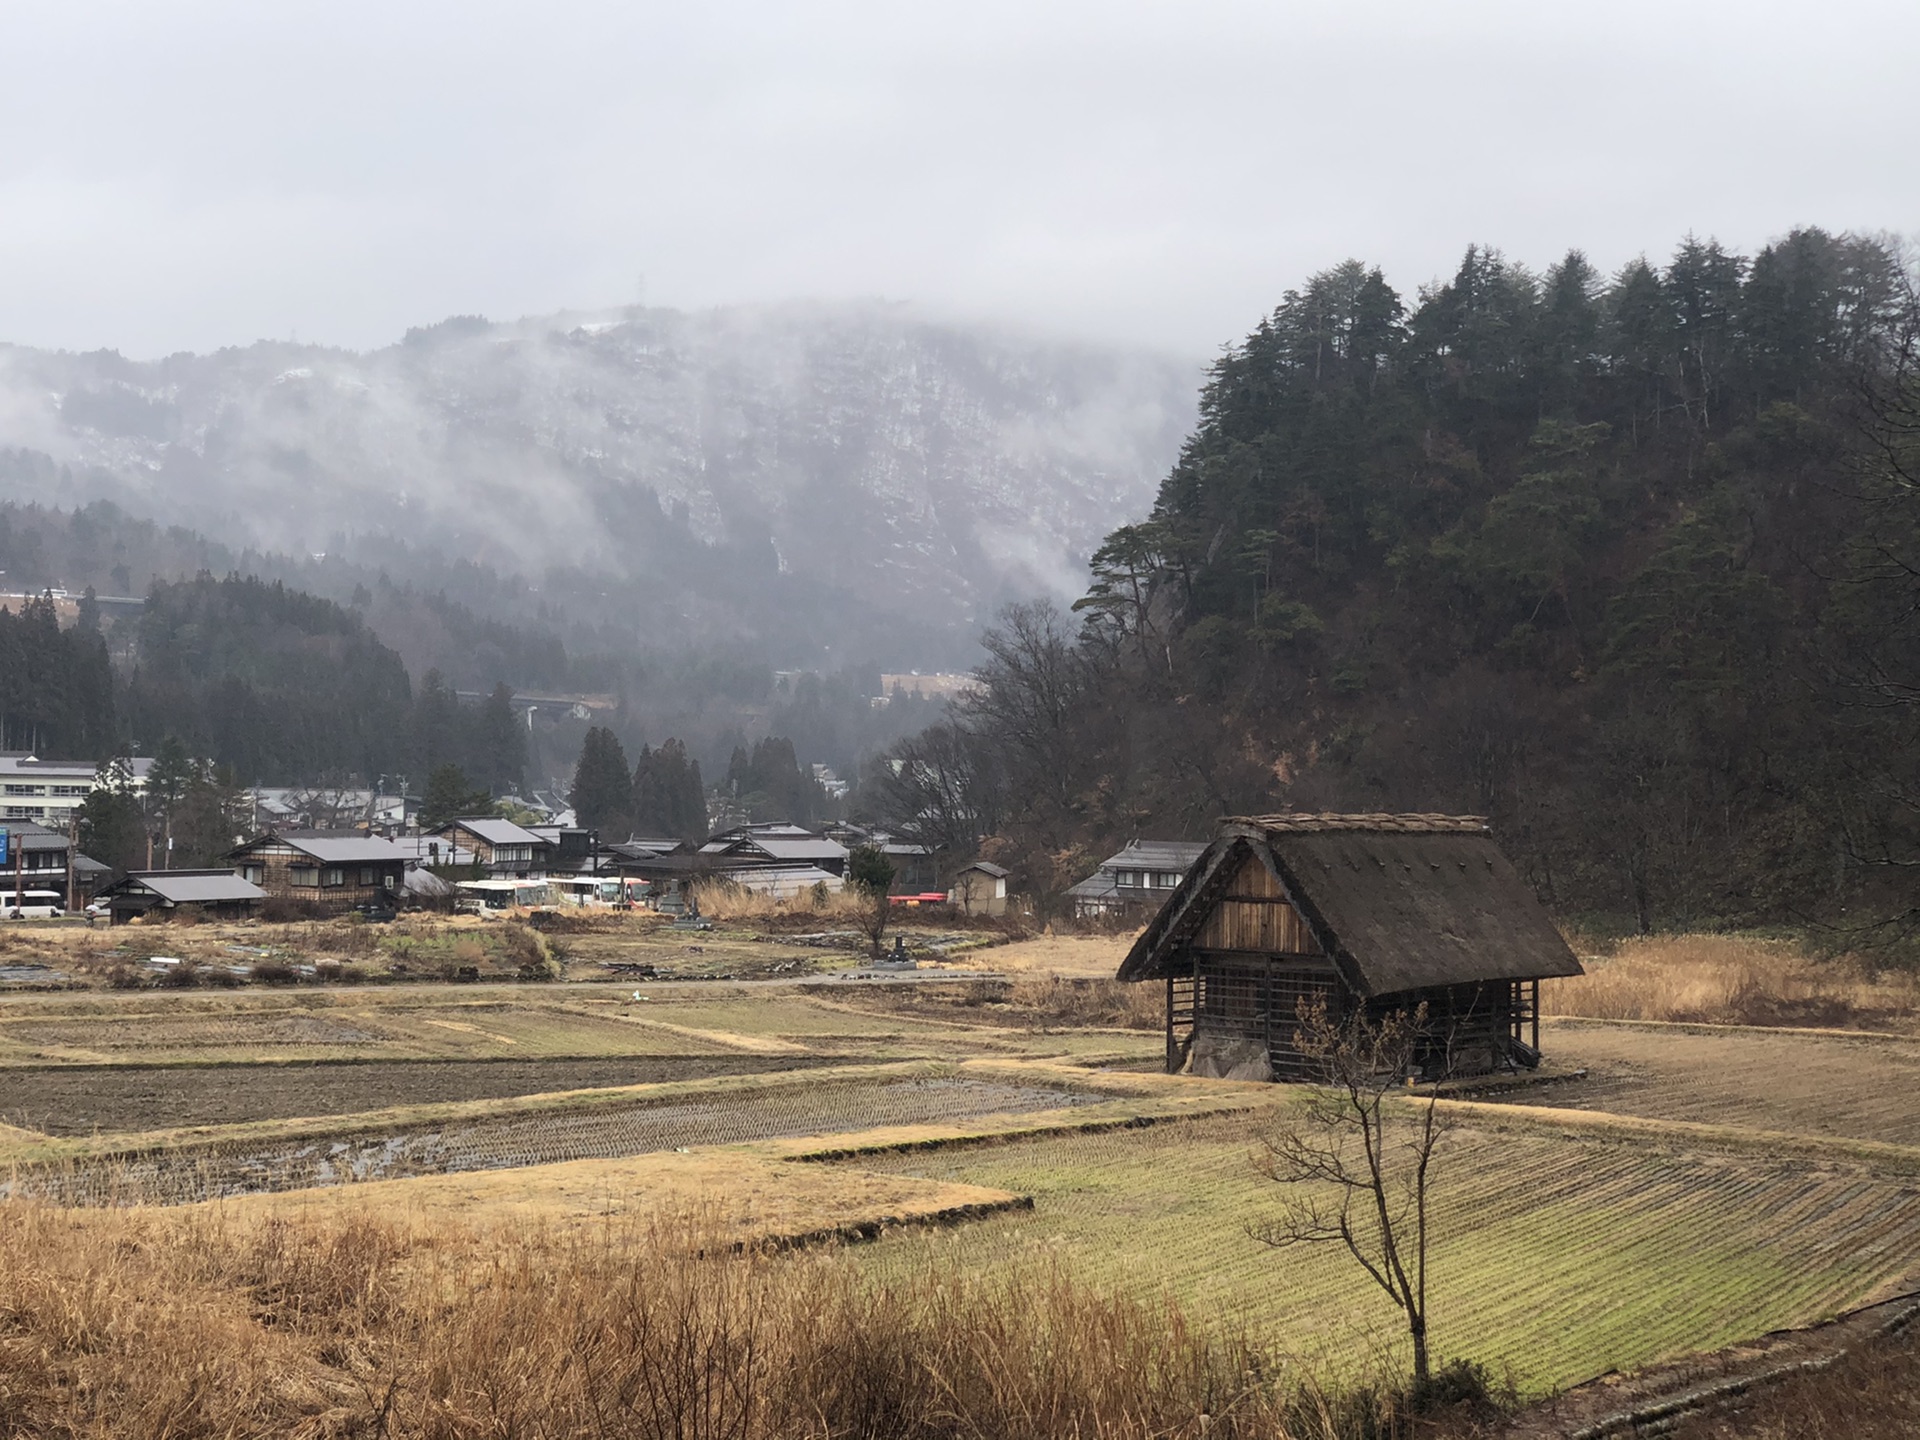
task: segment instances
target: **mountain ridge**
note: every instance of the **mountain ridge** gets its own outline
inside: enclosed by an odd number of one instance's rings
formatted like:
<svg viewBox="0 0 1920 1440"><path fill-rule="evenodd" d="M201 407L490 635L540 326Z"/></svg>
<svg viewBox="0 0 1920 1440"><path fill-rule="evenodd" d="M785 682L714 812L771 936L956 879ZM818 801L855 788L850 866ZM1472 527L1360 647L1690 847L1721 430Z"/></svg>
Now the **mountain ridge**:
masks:
<svg viewBox="0 0 1920 1440"><path fill-rule="evenodd" d="M161 522L187 524L227 543L292 552L390 553L393 542L522 577L571 606L629 612L624 629L693 640L751 638L796 661L882 645L890 626L925 651L966 652L979 625L1005 600L1077 591L1087 557L1117 519L1144 512L1191 422L1201 366L1168 356L926 319L903 307L798 303L688 313L639 307L500 322L454 316L369 353L276 341L151 361L0 346L0 446L40 452L67 468L63 495L27 494L15 483L0 498L112 502Z"/></svg>

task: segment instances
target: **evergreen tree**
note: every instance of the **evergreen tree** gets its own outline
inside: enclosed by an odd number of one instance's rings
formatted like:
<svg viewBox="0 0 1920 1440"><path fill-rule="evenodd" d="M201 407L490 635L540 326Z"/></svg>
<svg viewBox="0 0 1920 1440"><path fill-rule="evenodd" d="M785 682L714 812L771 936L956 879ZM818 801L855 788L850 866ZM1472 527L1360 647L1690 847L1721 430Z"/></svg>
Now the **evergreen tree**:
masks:
<svg viewBox="0 0 1920 1440"><path fill-rule="evenodd" d="M144 867L147 835L144 812L132 787L132 770L128 759L123 753L102 764L96 776L96 784L76 813L80 851L120 873Z"/></svg>
<svg viewBox="0 0 1920 1440"><path fill-rule="evenodd" d="M632 821L637 833L691 839L703 838L707 832L706 801L697 760L691 759L680 739L668 738L657 751L643 745L632 780Z"/></svg>
<svg viewBox="0 0 1920 1440"><path fill-rule="evenodd" d="M580 826L600 831L604 841L624 840L631 830L634 798L632 774L619 741L611 730L596 726L587 731L568 797Z"/></svg>
<svg viewBox="0 0 1920 1440"><path fill-rule="evenodd" d="M527 731L513 711L513 689L502 682L496 684L481 709L479 717L480 746L485 760L483 772L488 783L496 793L517 792L522 782L527 756Z"/></svg>
<svg viewBox="0 0 1920 1440"><path fill-rule="evenodd" d="M435 769L429 776L419 817L422 829L434 829L454 818L491 816L496 813L490 790L473 785L458 765L446 764Z"/></svg>

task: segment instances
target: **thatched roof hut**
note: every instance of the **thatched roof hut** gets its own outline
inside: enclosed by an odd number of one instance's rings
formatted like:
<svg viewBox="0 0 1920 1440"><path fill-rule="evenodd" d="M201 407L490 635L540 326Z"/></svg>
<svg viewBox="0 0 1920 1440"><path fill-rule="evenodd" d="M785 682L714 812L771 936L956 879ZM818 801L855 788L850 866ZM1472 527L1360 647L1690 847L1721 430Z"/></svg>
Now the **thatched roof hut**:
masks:
<svg viewBox="0 0 1920 1440"><path fill-rule="evenodd" d="M1296 1043L1296 1018L1301 1001L1319 997L1337 1015L1428 1008L1428 1029L1420 1066L1429 1078L1538 1063L1538 981L1581 973L1580 966L1531 890L1499 851L1482 817L1417 814L1299 814L1230 819L1135 944L1118 971L1122 981L1162 980L1168 988L1168 1069L1239 1078L1298 1078L1307 1070Z"/></svg>

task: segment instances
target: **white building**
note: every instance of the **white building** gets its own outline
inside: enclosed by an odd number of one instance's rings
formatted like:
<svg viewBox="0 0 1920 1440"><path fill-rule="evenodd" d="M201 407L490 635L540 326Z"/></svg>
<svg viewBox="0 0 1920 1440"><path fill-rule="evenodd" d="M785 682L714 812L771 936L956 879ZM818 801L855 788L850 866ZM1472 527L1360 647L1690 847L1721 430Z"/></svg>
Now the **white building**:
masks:
<svg viewBox="0 0 1920 1440"><path fill-rule="evenodd" d="M76 811L96 786L98 766L88 761L46 761L24 752L0 752L0 824L7 820L28 820L62 833L66 832ZM152 757L139 757L131 760L131 786L135 792L143 791L153 763Z"/></svg>

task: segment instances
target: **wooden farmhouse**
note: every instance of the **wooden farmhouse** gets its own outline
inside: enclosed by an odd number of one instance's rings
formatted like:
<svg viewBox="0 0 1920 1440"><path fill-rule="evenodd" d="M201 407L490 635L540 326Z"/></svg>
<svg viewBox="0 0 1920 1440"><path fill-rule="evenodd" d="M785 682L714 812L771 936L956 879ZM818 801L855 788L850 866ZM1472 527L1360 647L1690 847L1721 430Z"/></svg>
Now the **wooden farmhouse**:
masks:
<svg viewBox="0 0 1920 1440"><path fill-rule="evenodd" d="M146 921L169 920L183 914L212 919L244 919L253 916L266 896L263 890L229 870L176 870L151 872L132 872L99 892L98 901L107 904L112 924L121 924L138 918Z"/></svg>
<svg viewBox="0 0 1920 1440"><path fill-rule="evenodd" d="M491 879L543 880L547 873L549 846L543 837L512 822L494 817L457 817L429 832L441 841L470 852L476 865Z"/></svg>
<svg viewBox="0 0 1920 1440"><path fill-rule="evenodd" d="M384 838L351 832L298 830L264 834L228 853L227 860L242 878L262 888L269 896L301 902L319 913L340 913L361 905L397 905L403 896L408 855L404 850Z"/></svg>
<svg viewBox="0 0 1920 1440"><path fill-rule="evenodd" d="M1301 1002L1321 998L1335 1018L1428 1008L1426 1031L1418 1059L1421 1078L1431 1079L1539 1064L1538 981L1583 972L1534 894L1497 848L1479 817L1375 814L1296 814L1228 820L1135 944L1118 971L1121 980L1165 983L1167 1070L1227 1078L1311 1079L1309 1063L1299 1050L1297 1019Z"/></svg>

